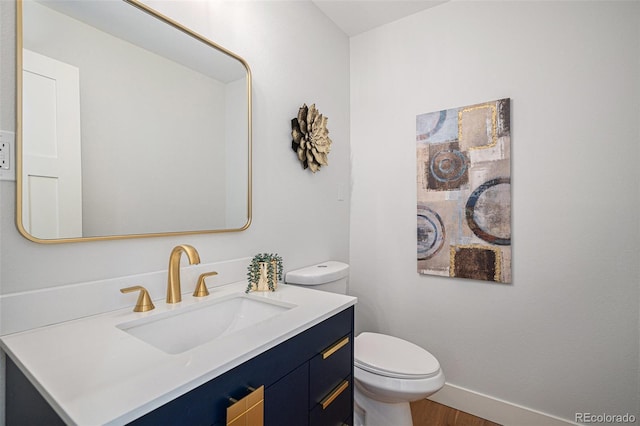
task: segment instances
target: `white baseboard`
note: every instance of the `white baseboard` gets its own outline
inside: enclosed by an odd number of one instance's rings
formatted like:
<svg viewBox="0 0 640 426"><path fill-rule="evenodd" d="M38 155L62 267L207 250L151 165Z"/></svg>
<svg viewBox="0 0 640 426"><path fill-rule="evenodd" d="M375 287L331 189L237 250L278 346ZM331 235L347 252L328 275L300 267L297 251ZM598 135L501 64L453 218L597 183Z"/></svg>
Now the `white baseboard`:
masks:
<svg viewBox="0 0 640 426"><path fill-rule="evenodd" d="M459 410L505 426L556 426L579 425L577 423L521 406L448 383L445 383L444 387L435 394L429 397L428 399Z"/></svg>

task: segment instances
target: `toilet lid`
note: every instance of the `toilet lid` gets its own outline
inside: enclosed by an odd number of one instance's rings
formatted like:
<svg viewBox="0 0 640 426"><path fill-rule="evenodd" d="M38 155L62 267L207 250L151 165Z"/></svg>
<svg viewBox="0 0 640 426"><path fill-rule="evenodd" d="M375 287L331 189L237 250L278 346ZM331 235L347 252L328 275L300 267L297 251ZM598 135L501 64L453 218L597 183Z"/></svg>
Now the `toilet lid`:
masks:
<svg viewBox="0 0 640 426"><path fill-rule="evenodd" d="M440 364L434 356L424 349L412 343L396 337L377 333L363 332L355 338L354 361L355 366L367 371L387 377L414 379L428 378L437 374L440 369Z"/></svg>

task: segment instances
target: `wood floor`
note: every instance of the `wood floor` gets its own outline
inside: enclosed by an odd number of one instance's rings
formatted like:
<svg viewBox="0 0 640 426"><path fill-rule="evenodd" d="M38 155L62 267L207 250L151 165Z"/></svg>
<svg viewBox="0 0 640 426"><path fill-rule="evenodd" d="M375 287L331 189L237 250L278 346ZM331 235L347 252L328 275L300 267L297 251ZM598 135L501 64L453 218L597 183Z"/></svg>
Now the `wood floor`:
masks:
<svg viewBox="0 0 640 426"><path fill-rule="evenodd" d="M426 399L411 403L411 409L414 426L500 426L499 424L480 418L444 405Z"/></svg>

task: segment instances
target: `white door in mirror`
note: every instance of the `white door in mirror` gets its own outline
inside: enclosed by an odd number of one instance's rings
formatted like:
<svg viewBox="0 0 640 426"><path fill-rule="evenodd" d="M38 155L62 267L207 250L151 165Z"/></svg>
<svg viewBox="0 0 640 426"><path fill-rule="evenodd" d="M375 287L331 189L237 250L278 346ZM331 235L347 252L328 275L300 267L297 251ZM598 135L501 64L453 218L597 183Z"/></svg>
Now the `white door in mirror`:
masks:
<svg viewBox="0 0 640 426"><path fill-rule="evenodd" d="M70 238L82 236L82 175L81 177L79 70L75 67L42 55L23 49L23 140L22 171L22 190L23 206L22 223L25 230L37 238Z"/></svg>

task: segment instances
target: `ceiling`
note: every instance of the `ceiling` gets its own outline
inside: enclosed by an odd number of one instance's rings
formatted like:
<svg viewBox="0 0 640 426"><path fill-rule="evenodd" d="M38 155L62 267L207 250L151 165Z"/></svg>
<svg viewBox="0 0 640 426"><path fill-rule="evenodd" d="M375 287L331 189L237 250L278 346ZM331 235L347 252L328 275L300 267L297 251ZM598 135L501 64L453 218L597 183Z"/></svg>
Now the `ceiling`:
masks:
<svg viewBox="0 0 640 426"><path fill-rule="evenodd" d="M353 36L420 11L437 5L445 2L448 0L310 0L320 9L340 28L349 36Z"/></svg>

